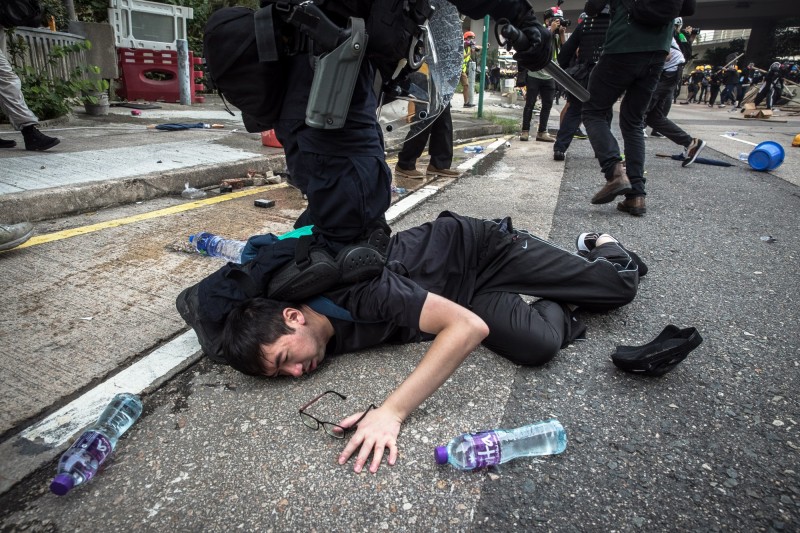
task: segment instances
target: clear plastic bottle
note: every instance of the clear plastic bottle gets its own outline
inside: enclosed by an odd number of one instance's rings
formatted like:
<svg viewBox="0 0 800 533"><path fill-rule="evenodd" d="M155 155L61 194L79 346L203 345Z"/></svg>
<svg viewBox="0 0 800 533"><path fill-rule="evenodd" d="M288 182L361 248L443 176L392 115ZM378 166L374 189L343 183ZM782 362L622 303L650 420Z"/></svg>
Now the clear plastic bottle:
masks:
<svg viewBox="0 0 800 533"><path fill-rule="evenodd" d="M464 153L481 153L485 150L483 146L468 146L463 149Z"/></svg>
<svg viewBox="0 0 800 533"><path fill-rule="evenodd" d="M120 436L132 426L142 413L143 406L139 396L128 393L122 393L116 395L100 416L96 423L85 430L81 435L61 457L58 464L57 473L50 485L51 491L58 495L64 495L73 488L92 479L108 456L114 449Z"/></svg>
<svg viewBox="0 0 800 533"><path fill-rule="evenodd" d="M566 431L556 418L544 421L509 430L499 429L470 434L466 433L454 438L445 446L440 446L435 449L435 459L438 464L448 463L455 468L462 470L474 470L507 462L518 457L558 454L565 450L567 443Z"/></svg>
<svg viewBox="0 0 800 533"><path fill-rule="evenodd" d="M231 239L227 239L208 232L199 232L189 236L189 242L195 245L196 250L201 254L213 257L218 257L234 263L241 263L241 258L246 242Z"/></svg>
<svg viewBox="0 0 800 533"><path fill-rule="evenodd" d="M738 158L740 161L747 162L749 161L749 156L750 154L746 152L743 152L739 154Z"/></svg>

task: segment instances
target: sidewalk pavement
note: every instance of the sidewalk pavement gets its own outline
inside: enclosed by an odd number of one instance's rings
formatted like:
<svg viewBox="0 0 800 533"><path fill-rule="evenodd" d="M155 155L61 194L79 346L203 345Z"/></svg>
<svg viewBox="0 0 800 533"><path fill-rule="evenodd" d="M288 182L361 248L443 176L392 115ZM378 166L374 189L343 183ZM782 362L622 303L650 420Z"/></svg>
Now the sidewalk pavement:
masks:
<svg viewBox="0 0 800 533"><path fill-rule="evenodd" d="M19 147L0 151L0 223L32 222L180 193L186 184L196 188L212 187L229 178L244 178L249 170L259 173L284 171L285 163L282 149L263 146L259 134L245 132L238 109L232 117L218 97L209 96L205 103L182 106L178 104L157 103L160 109L144 109L135 117L129 107L112 107L108 116L90 116L77 109L73 117L42 123L42 130L61 139L59 146L45 152L26 152L19 132L12 131L8 125L0 127L0 137L17 140ZM454 139L467 139L501 133L501 127L489 121L474 118L476 108L469 108L469 113L454 113ZM151 125L175 122L221 124L224 129L191 129L179 131L163 131L147 128ZM387 137L387 151L398 150L402 140ZM486 99L499 100L499 94Z"/></svg>

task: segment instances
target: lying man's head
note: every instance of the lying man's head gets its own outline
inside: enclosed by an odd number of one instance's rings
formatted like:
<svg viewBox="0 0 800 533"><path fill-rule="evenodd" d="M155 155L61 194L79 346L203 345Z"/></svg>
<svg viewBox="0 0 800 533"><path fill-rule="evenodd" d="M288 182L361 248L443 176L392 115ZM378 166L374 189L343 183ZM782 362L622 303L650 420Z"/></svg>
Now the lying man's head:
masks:
<svg viewBox="0 0 800 533"><path fill-rule="evenodd" d="M223 333L223 353L231 366L246 374L272 377L283 375L298 377L315 369L324 358L326 345L333 332L330 322L324 317L304 305L294 306L290 303L260 298L254 298L243 303L228 314Z"/></svg>

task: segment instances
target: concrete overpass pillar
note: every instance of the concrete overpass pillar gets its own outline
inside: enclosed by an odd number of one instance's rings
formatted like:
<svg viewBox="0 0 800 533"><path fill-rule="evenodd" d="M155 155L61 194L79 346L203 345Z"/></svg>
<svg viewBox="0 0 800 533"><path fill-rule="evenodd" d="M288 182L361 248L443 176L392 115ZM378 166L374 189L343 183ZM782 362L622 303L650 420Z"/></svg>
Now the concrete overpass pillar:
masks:
<svg viewBox="0 0 800 533"><path fill-rule="evenodd" d="M746 51L745 59L749 62L754 62L756 66L766 70L774 59L772 52L774 45L778 19L754 19L752 22L752 28Z"/></svg>

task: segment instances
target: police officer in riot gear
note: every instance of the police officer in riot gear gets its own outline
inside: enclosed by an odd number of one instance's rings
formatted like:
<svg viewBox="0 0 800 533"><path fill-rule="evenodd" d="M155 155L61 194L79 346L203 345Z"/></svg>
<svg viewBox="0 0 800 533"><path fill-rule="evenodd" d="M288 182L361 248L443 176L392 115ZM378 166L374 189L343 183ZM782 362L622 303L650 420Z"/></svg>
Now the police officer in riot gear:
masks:
<svg viewBox="0 0 800 533"><path fill-rule="evenodd" d="M179 295L177 305L183 317L195 330L207 355L217 354L215 337L228 311L254 291L269 297L297 301L318 294L336 285L367 279L382 272L390 231L383 217L391 198L391 173L385 161L383 139L375 114L380 97L374 89L378 75L384 92L399 91L397 81L422 63L423 57L415 57L414 46L422 48L424 17L430 16L437 1L344 0L339 1L262 0L262 8L254 18L267 9L276 26L291 26L302 39L298 53L280 58L286 64L285 79L273 80L286 85L277 120L272 125L285 150L287 167L293 183L308 196L308 206L295 225L314 225L314 234L298 239L287 239L259 248L259 239L251 240L244 256L251 261L241 267L229 264ZM517 27L527 42L513 57L528 70L542 69L550 60L550 39L544 27L537 20L527 0L451 0L459 12L476 19L490 14L496 21ZM323 66L336 73L337 64L322 65L325 58L348 57L347 52L358 49L358 28L366 28L366 53L361 61L347 71L353 76L348 107L337 117L326 113L326 97L335 98L336 89L326 90L327 84L341 81L339 75L319 76ZM249 116L245 122L249 129L259 130L258 117ZM390 40L399 33L407 42L398 46ZM338 32L324 32L330 27L349 28ZM340 57L336 55L342 47L349 47ZM335 117L341 123L331 126ZM311 114L312 108L324 110Z"/></svg>

